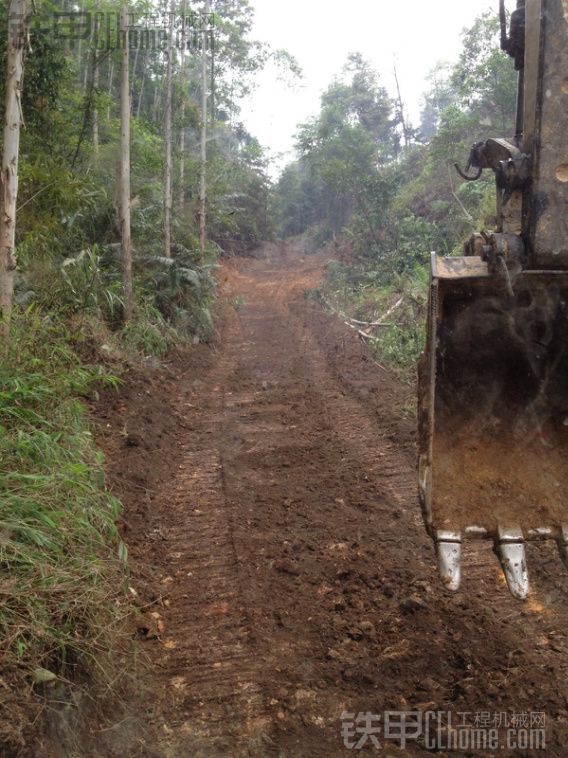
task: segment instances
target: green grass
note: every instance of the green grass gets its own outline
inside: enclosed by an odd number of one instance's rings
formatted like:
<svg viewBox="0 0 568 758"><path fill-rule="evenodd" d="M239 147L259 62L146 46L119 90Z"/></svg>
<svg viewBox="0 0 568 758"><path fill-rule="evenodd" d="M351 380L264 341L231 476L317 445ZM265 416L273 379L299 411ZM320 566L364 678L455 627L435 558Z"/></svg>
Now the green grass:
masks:
<svg viewBox="0 0 568 758"><path fill-rule="evenodd" d="M115 260L93 247L62 263L41 259L19 277L10 342L0 354L0 663L0 744L16 750L23 745L22 734L36 719L46 699L66 701L79 681L87 684L91 696L114 701L129 682L128 674L135 662L126 634L126 621L132 610L126 595L126 550L115 527L122 507L106 488L103 458L92 437L85 400L93 397L101 387L115 386L119 381L106 367L119 373L148 356L161 357L196 335L205 340L214 330L209 307L215 289L209 266L199 271L180 267L179 278L165 277L156 296L156 284L138 275L135 288L136 306L133 320L121 328L120 278Z"/></svg>
<svg viewBox="0 0 568 758"><path fill-rule="evenodd" d="M81 398L93 392L97 386L117 384L117 379L97 366L84 366L72 348L64 325L33 311L15 317L11 341L0 368L0 655L5 667L28 682L46 680L41 668L63 677L72 676L74 666L98 676L112 675L110 656L123 618L124 550L115 525L121 505L105 488L102 454L95 447Z"/></svg>
<svg viewBox="0 0 568 758"><path fill-rule="evenodd" d="M425 267L420 266L402 275L393 275L388 283L384 283L384 277L372 268L372 261L358 264L346 265L335 262L330 265L327 278L321 289L311 293L344 318L351 318L370 323L384 318L389 326L376 329L370 333L375 338L369 342L378 361L394 369L406 382L413 379L417 362L424 346L428 285L428 274ZM385 317L389 310L400 300L401 304Z"/></svg>
<svg viewBox="0 0 568 758"><path fill-rule="evenodd" d="M127 352L137 353L146 356L162 357L184 340L177 331L151 303L140 303L136 309L132 321L122 328L118 335L120 344Z"/></svg>
<svg viewBox="0 0 568 758"><path fill-rule="evenodd" d="M418 359L424 347L424 322L413 323L409 322L402 325L380 330L377 341L373 343L373 349L379 361L383 362L400 372L404 379L408 379L414 373Z"/></svg>

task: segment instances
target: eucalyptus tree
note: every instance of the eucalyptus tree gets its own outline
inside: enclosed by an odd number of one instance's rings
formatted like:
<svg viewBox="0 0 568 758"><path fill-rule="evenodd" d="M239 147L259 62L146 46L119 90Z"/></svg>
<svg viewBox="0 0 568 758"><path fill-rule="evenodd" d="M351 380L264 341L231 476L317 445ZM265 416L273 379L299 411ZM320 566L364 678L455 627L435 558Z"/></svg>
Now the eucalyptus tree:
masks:
<svg viewBox="0 0 568 758"><path fill-rule="evenodd" d="M22 123L22 92L24 68L23 54L26 37L26 0L10 0L8 18L5 95L3 141L0 188L0 328L7 337L12 307L15 274L17 265L15 244L16 238L16 217L18 190L18 175L20 134Z"/></svg>
<svg viewBox="0 0 568 758"><path fill-rule="evenodd" d="M172 90L174 59L174 38L175 0L171 0L168 17L168 38L166 54L166 96L165 119L165 166L164 189L164 254L166 258L171 258L172 220L172 95Z"/></svg>
<svg viewBox="0 0 568 758"><path fill-rule="evenodd" d="M210 7L210 0L204 0L204 6L202 23L201 82L201 131L200 154L200 181L199 204L199 229L200 251L201 261L205 259L206 237L207 184L207 113L208 91L208 57L207 53L208 43L208 30Z"/></svg>
<svg viewBox="0 0 568 758"><path fill-rule="evenodd" d="M130 321L133 315L132 247L131 232L131 198L130 175L130 119L131 115L129 73L129 29L128 6L122 6L120 13L120 30L123 41L121 53L120 123L120 154L118 183L119 187L119 221L121 241L121 252L123 287L124 306L123 317L125 322Z"/></svg>

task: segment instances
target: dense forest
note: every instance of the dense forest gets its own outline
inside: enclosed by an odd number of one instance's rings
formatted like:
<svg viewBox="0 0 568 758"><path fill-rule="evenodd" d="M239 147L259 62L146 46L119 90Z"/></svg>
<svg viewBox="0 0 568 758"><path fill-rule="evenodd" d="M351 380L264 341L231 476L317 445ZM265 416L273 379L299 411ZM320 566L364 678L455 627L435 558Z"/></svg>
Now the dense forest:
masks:
<svg viewBox="0 0 568 758"><path fill-rule="evenodd" d="M324 286L306 294L355 323L372 324L388 311L392 324L367 334L380 359L410 375L421 346L430 250L452 254L469 232L492 219L493 182L462 183L452 167L454 160L463 163L473 142L490 133L509 135L513 128L515 74L498 41L498 18L484 14L465 32L459 61L440 64L430 75L419 124L410 123L403 93L387 92L384 75L354 52L323 94L318 115L297 128L297 158L271 183L265 150L247 130L240 102L254 84L255 73L271 62L292 78L302 76L297 63L285 51L272 49L252 37L253 11L248 0L176 1L157 9L142 1L123 9L109 1L86 0L79 9L57 0L14 0L1 10L0 90L5 126L0 274L2 321L2 361L0 371L0 467L1 652L11 683L0 691L0 703L21 687L40 686L63 674L113 681L112 657L129 604L126 577L127 552L116 527L121 505L105 486L104 464L92 436L85 403L107 388L118 386L127 367L150 356L161 358L178 344L212 340L214 333L215 270L220 256L247 255L263 240L301 236L308 253L327 246L333 261ZM16 733L2 737L18 743Z"/></svg>
<svg viewBox="0 0 568 758"><path fill-rule="evenodd" d="M245 253L272 234L267 212L269 185L262 148L243 125L238 103L251 87L255 72L270 60L294 77L297 69L292 58L251 38L252 10L247 0L207 3L133 4L123 14L119 4L93 2L79 7L50 2L2 4L0 25L9 32L1 35L0 97L4 105L4 204L0 274L3 337L0 388L0 453L2 601L0 609L0 638L5 671L14 671L13 687L44 683L76 665L98 677L113 679L111 656L127 605L124 590L126 551L115 527L121 504L105 489L102 458L94 445L84 403L107 386L116 386L131 362L164 355L177 344L212 338L216 262L221 253ZM11 738L18 740L17 718Z"/></svg>
<svg viewBox="0 0 568 758"><path fill-rule="evenodd" d="M429 75L430 88L423 96L420 124L410 123L401 92L389 93L383 84L385 78L358 54L351 55L339 75L323 93L319 115L298 128L296 161L285 168L271 198L279 235L305 235L310 249L317 249L331 240L338 259L331 269L327 286L315 295L323 298L327 305L357 321L372 324L403 298L394 315L395 325L368 334L381 359L407 373L412 370L422 346L429 256L432 250L444 255L459 252L464 239L479 228L491 227L495 209L494 181L489 175L474 183L463 182L452 164L464 164L472 144L491 135L508 136L514 133L516 74L499 46L499 17L488 12L462 33L462 51L456 64L440 63Z"/></svg>

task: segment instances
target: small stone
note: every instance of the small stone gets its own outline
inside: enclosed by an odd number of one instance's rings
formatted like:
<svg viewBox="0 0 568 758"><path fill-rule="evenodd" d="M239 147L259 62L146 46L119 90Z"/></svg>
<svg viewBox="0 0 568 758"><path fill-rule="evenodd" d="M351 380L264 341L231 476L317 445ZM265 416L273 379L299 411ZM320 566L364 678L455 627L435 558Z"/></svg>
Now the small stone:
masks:
<svg viewBox="0 0 568 758"><path fill-rule="evenodd" d="M413 595L409 597L402 600L399 607L403 611L407 613L414 613L418 611L426 609L428 606L418 595Z"/></svg>
<svg viewBox="0 0 568 758"><path fill-rule="evenodd" d="M356 641L360 641L363 637L363 633L360 627L355 626L348 629L347 632L348 637Z"/></svg>
<svg viewBox="0 0 568 758"><path fill-rule="evenodd" d="M373 623L368 620L363 620L360 624L360 628L363 634L367 637L372 639L376 638L376 629Z"/></svg>
<svg viewBox="0 0 568 758"><path fill-rule="evenodd" d="M280 560L274 562L274 569L278 572L287 574L293 576L299 576L300 572L294 565L289 562Z"/></svg>
<svg viewBox="0 0 568 758"><path fill-rule="evenodd" d="M418 690L426 692L431 692L437 688L437 686L433 679L426 677L420 681L417 687Z"/></svg>

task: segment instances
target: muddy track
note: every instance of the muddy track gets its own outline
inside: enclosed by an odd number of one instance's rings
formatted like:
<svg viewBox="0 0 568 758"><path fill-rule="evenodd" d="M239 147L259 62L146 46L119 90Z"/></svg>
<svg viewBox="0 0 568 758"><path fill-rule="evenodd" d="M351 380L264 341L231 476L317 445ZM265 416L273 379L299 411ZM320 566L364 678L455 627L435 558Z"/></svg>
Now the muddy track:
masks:
<svg viewBox="0 0 568 758"><path fill-rule="evenodd" d="M178 424L165 433L159 450L151 456L126 447L122 452L132 469L155 466L152 498L140 517L140 498L127 498L127 537L134 563L133 585L144 598L152 586L152 607L145 609L140 624L151 663L146 676L145 736L126 754L168 756L345 756L338 717L343 712L413 709L477 713L547 713L547 756L565 756L568 650L566 643L568 578L549 546L531 546L529 556L533 589L529 603L519 604L508 595L489 546L468 549L461 593L447 596L433 569L433 549L422 528L416 494L412 423L404 414L410 391L374 363L357 336L302 295L321 278L325 260L321 255L305 259L291 248L272 246L260 259L234 262L224 268L224 295L227 305L219 348L168 387ZM423 745L413 742L389 755L423 755ZM523 751L499 750L499 755L523 755Z"/></svg>

